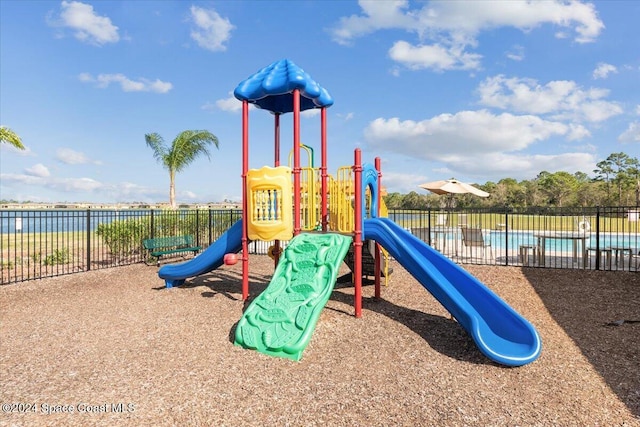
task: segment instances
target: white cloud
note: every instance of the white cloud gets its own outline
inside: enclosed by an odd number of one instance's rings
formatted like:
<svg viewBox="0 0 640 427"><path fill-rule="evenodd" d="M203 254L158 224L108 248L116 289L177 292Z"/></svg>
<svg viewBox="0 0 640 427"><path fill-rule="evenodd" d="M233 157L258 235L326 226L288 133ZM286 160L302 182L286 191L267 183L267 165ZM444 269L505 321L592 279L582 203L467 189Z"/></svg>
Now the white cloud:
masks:
<svg viewBox="0 0 640 427"><path fill-rule="evenodd" d="M389 192L398 192L406 194L412 191L420 191L418 185L427 181L428 177L427 176L413 173L402 173L387 171L385 171L384 164L382 168L383 172L382 182L384 187L388 189Z"/></svg>
<svg viewBox="0 0 640 427"><path fill-rule="evenodd" d="M216 107L223 111L236 112L241 111L242 107L242 102L233 96L233 92L229 92L229 98L220 99L215 102Z"/></svg>
<svg viewBox="0 0 640 427"><path fill-rule="evenodd" d="M463 70L478 69L482 55L464 52L461 46L455 47L446 47L438 44L430 45L419 45L415 46L405 41L397 41L389 51L389 56L395 61L400 63L413 70L426 69L433 69L437 71L450 70L456 69Z"/></svg>
<svg viewBox="0 0 640 427"><path fill-rule="evenodd" d="M570 123L568 125L567 140L570 141L582 140L586 138L592 136L588 129L581 125Z"/></svg>
<svg viewBox="0 0 640 427"><path fill-rule="evenodd" d="M475 36L479 31L502 27L513 27L526 32L545 24L551 24L559 27L563 30L575 32L574 40L579 43L591 42L595 40L600 33L604 29L604 25L598 17L593 4L574 1L568 2L559 0L553 1L539 1L535 1L451 2L446 1L430 2L418 12L419 20L422 25L435 28L464 36Z"/></svg>
<svg viewBox="0 0 640 427"><path fill-rule="evenodd" d="M536 142L543 141L553 136L575 137L577 130L563 123L544 120L536 116L530 115L517 116L507 113L495 115L485 110L478 111L464 111L453 114L443 114L418 122L410 120L401 121L397 118L386 119L380 118L373 121L365 128L364 137L370 147L374 150L392 151L410 157L447 163L462 154L470 157L492 153L510 152L523 150Z"/></svg>
<svg viewBox="0 0 640 427"><path fill-rule="evenodd" d="M99 45L103 45L107 43L114 43L119 41L118 27L112 24L110 18L96 14L92 5L74 1L62 1L61 6L61 11L58 18L49 23L54 26L67 27L74 31L74 37L79 40L90 44Z"/></svg>
<svg viewBox="0 0 640 427"><path fill-rule="evenodd" d="M78 79L82 82L85 83L94 82L95 80L91 74L87 73L81 73L78 75Z"/></svg>
<svg viewBox="0 0 640 427"><path fill-rule="evenodd" d="M25 145L25 149L23 150L13 146L13 145L6 143L0 143L0 151L5 151L5 150L11 153L16 154L23 157L35 157L36 155L31 149L28 145Z"/></svg>
<svg viewBox="0 0 640 427"><path fill-rule="evenodd" d="M574 33L574 40L579 43L593 42L605 27L592 4L575 1L482 1L439 1L427 2L423 7L410 9L408 0L387 1L359 0L361 14L341 18L335 27L329 29L334 41L340 44L349 45L357 38L376 31L388 29L400 29L417 35L419 42L413 43L403 40L396 41L389 51L391 58L415 70L429 68L438 70L457 69L477 69L480 65L480 55L467 52L468 47L476 47L478 43L477 37L480 32L496 28L511 27L527 32L537 27L548 24L558 27L563 31L557 33L557 37L564 38L569 30ZM522 55L512 53L510 57L515 60L521 59Z"/></svg>
<svg viewBox="0 0 640 427"><path fill-rule="evenodd" d="M106 88L112 83L120 84L122 90L126 92L144 92L167 93L174 87L171 83L162 81L158 79L154 81L143 78L141 78L137 81L132 80L122 74L100 74L95 77L88 73L81 73L78 77L79 80L84 83L95 83L98 88Z"/></svg>
<svg viewBox="0 0 640 427"><path fill-rule="evenodd" d="M86 178L72 178L62 179L56 182L64 191L69 192L86 191L88 192L100 189L104 187L103 184L91 178Z"/></svg>
<svg viewBox="0 0 640 427"><path fill-rule="evenodd" d="M618 141L625 143L636 142L640 142L640 122L635 121L630 123L627 129L618 137Z"/></svg>
<svg viewBox="0 0 640 427"><path fill-rule="evenodd" d="M573 81L551 81L544 85L540 85L536 80L523 78L507 78L502 75L486 78L479 86L480 104L485 106L516 111L520 113L537 114L549 114L555 119L570 119L591 122L600 122L624 112L618 103L604 100L609 94L609 90L594 88L584 90Z"/></svg>
<svg viewBox="0 0 640 427"><path fill-rule="evenodd" d="M520 61L524 60L525 56L524 50L523 46L518 45L514 45L508 52L506 52L507 59L508 58L514 61Z"/></svg>
<svg viewBox="0 0 640 427"><path fill-rule="evenodd" d="M381 151L411 159L415 162L424 162L425 167L431 162L440 167L439 175L465 177L482 182L499 179L509 176L518 179L531 179L542 170L575 172L579 170L593 170L596 164L592 148L572 146L572 152L549 154L531 154L526 151L536 145L554 138L563 138L567 141L581 140L590 136L590 131L578 124L568 124L558 121L547 120L534 115L516 115L508 113L495 114L485 110L472 111L462 111L455 114L442 114L420 121L379 118L369 123L364 132L364 140L371 151ZM382 179L391 191L405 191L412 183ZM383 172L385 176L391 171Z"/></svg>
<svg viewBox="0 0 640 427"><path fill-rule="evenodd" d="M85 155L84 153L73 150L69 148L59 148L56 152L56 156L57 160L63 163L72 165L83 164L94 164L98 165L102 162L92 160Z"/></svg>
<svg viewBox="0 0 640 427"><path fill-rule="evenodd" d="M551 172L565 171L571 173L579 171L592 171L596 166L596 159L593 154L587 153L572 152L550 155L532 155L512 153L489 153L471 157L463 157L452 159L447 165L452 169L477 178L479 182L493 180L498 180L507 176L517 179L532 179L541 171L545 170ZM487 165L492 165L488 169Z"/></svg>
<svg viewBox="0 0 640 427"><path fill-rule="evenodd" d="M30 168L26 168L25 171L26 174L32 176L45 178L49 176L50 176L50 172L47 167L40 163L35 165Z"/></svg>
<svg viewBox="0 0 640 427"><path fill-rule="evenodd" d="M206 101L200 108L205 111L213 111L216 109L216 105L208 101Z"/></svg>
<svg viewBox="0 0 640 427"><path fill-rule="evenodd" d="M197 194L191 191L185 190L187 191L181 191L180 194L181 198L183 198L191 200L195 200L198 198Z"/></svg>
<svg viewBox="0 0 640 427"><path fill-rule="evenodd" d="M360 37L381 29L391 29L395 28L406 29L413 29L416 25L416 21L412 14L407 12L408 4L407 0L381 1L372 1L360 0L358 3L362 10L363 14L340 18L339 24L330 30L334 41L340 44L350 44L354 38Z"/></svg>
<svg viewBox="0 0 640 427"><path fill-rule="evenodd" d="M57 178L49 176L39 176L27 174L0 174L0 176L5 183L14 183L22 185L29 185L43 187L48 189L68 192L87 191L94 191L103 188L103 184L90 178Z"/></svg>
<svg viewBox="0 0 640 427"><path fill-rule="evenodd" d="M239 100L234 96L232 91L230 90L228 98L216 100L214 104L207 102L201 107L203 110L212 111L216 108L223 111L232 112L236 113L242 111L242 101ZM252 110L256 108L254 104L249 103L249 109Z"/></svg>
<svg viewBox="0 0 640 427"><path fill-rule="evenodd" d="M5 186L11 183L15 183L21 185L33 185L42 184L46 182L44 178L38 176L26 174L2 173L0 176L0 178Z"/></svg>
<svg viewBox="0 0 640 427"><path fill-rule="evenodd" d="M593 78L596 79L605 79L612 73L617 73L618 71L616 67L610 64L604 63L599 63L596 68L593 72Z"/></svg>
<svg viewBox="0 0 640 427"><path fill-rule="evenodd" d="M306 118L310 118L319 116L321 113L321 109L315 108L311 109L310 109L303 111L300 113L301 117Z"/></svg>
<svg viewBox="0 0 640 427"><path fill-rule="evenodd" d="M164 188L160 190L146 187L136 184L128 182L122 182L114 184L105 184L99 191L114 200L150 200L152 199L161 200L166 197L166 191Z"/></svg>
<svg viewBox="0 0 640 427"><path fill-rule="evenodd" d="M338 112L337 117L340 118L346 122L352 120L354 117L355 116L353 112L350 112L345 114L339 113Z"/></svg>
<svg viewBox="0 0 640 427"><path fill-rule="evenodd" d="M226 18L222 18L214 9L206 9L195 6L191 6L190 11L192 20L196 27L191 32L191 37L202 48L212 51L224 51L228 48L224 44L228 42L231 36L231 31L236 27Z"/></svg>
<svg viewBox="0 0 640 427"><path fill-rule="evenodd" d="M54 192L68 193L69 198L79 200L85 197L95 197L97 194L100 200L110 199L114 201L130 200L159 199L166 196L164 189L162 191L145 187L135 184L127 182L115 183L114 184L104 183L88 177L76 178L64 178L49 176L38 176L31 174L4 174L0 174L0 179L6 188L17 187L22 191L28 186L46 189L49 193ZM48 199L53 200L57 196L53 196ZM66 196L62 196L64 201Z"/></svg>

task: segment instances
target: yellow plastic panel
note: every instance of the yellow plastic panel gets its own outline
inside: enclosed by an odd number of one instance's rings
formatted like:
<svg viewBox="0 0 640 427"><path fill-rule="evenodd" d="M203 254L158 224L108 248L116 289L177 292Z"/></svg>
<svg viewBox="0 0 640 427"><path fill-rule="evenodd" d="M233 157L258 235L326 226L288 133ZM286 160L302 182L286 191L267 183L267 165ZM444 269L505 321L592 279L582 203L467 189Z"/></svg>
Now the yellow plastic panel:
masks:
<svg viewBox="0 0 640 427"><path fill-rule="evenodd" d="M330 229L334 231L345 232L353 232L354 226L354 210L353 206L354 198L354 179L351 167L346 166L338 169L337 174L337 178L329 177L329 186L330 192L329 199L330 203L329 207ZM383 199L381 199L380 208L380 217L388 217L388 209Z"/></svg>
<svg viewBox="0 0 640 427"><path fill-rule="evenodd" d="M275 167L266 166L259 169L249 170L247 175L248 239L265 241L276 240L288 240L292 238L293 234L291 178L291 169L285 166Z"/></svg>
<svg viewBox="0 0 640 427"><path fill-rule="evenodd" d="M301 230L306 231L316 230L319 223L320 215L318 211L321 205L320 197L321 193L320 170L312 168L301 168L301 187L300 194Z"/></svg>

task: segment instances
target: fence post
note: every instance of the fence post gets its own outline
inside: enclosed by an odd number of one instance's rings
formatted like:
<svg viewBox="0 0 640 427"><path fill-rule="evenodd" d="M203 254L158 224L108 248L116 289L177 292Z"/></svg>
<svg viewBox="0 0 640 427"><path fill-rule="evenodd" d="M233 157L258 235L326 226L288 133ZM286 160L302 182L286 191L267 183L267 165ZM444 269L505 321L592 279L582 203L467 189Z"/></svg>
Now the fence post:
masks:
<svg viewBox="0 0 640 427"><path fill-rule="evenodd" d="M507 205L505 208L505 215L504 213L505 221L505 265L508 266L509 264L509 238L508 240L509 234L509 220L508 216L509 209ZM535 253L534 256L535 258Z"/></svg>
<svg viewBox="0 0 640 427"><path fill-rule="evenodd" d="M200 225L199 220L199 211L201 210L196 207L196 211L195 209L196 215L196 246L199 246L200 244L200 231L199 229Z"/></svg>
<svg viewBox="0 0 640 427"><path fill-rule="evenodd" d="M86 261L87 265L86 269L88 272L91 268L91 237L90 239L91 232L91 209L87 209L86 232L87 237L86 238L87 254Z"/></svg>
<svg viewBox="0 0 640 427"><path fill-rule="evenodd" d="M150 229L151 227L149 234L151 239L155 238L155 233L154 218L154 214L155 210L153 209L151 209L150 222Z"/></svg>
<svg viewBox="0 0 640 427"><path fill-rule="evenodd" d="M211 245L212 243L212 233L213 229L212 216L212 210L213 209L209 208L208 213L208 245Z"/></svg>
<svg viewBox="0 0 640 427"><path fill-rule="evenodd" d="M427 238L428 243L431 247L431 229L432 231L431 224L431 218L432 212L431 208L428 209L427 224L428 222L427 227L429 231Z"/></svg>
<svg viewBox="0 0 640 427"><path fill-rule="evenodd" d="M600 222L600 208L598 205L596 208L596 222L595 226L596 232L596 264L595 266L596 270L600 270L600 231L599 233L600 227L599 228Z"/></svg>

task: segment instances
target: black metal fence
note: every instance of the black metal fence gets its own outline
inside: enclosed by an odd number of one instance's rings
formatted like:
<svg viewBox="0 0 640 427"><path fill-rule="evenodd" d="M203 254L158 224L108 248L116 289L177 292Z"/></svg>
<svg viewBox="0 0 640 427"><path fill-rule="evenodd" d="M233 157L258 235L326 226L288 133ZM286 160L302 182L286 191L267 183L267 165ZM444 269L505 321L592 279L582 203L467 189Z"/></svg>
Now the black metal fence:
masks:
<svg viewBox="0 0 640 427"><path fill-rule="evenodd" d="M455 261L461 263L534 266L535 267L638 271L640 260L640 209L635 207L552 208L535 207L527 209L506 208L496 209L411 211L407 210L390 210L389 217Z"/></svg>
<svg viewBox="0 0 640 427"><path fill-rule="evenodd" d="M58 210L0 210L0 284L4 284L136 263L151 260L142 243L144 239L168 236L193 235L197 244L206 248L242 216L240 210L139 210L135 209L111 210L78 210L62 209Z"/></svg>
<svg viewBox="0 0 640 427"><path fill-rule="evenodd" d="M638 271L640 260L640 207L595 207L578 209L553 208L458 210L389 210L389 217L455 261L461 263L501 265L520 265L551 268L579 268ZM150 257L141 244L145 238L192 234L200 246L207 247L241 217L241 210L140 210L134 209L112 210L0 210L0 284L4 284L148 261ZM255 242L250 247L251 253L265 253L271 242Z"/></svg>

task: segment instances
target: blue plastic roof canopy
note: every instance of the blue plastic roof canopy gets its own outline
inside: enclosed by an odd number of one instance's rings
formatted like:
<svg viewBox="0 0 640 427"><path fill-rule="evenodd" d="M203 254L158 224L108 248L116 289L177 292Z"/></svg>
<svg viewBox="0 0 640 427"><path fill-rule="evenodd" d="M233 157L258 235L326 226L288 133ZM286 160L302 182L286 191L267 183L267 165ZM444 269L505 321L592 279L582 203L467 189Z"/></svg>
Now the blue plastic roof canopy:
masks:
<svg viewBox="0 0 640 427"><path fill-rule="evenodd" d="M297 88L300 92L300 111L316 108L328 107L333 105L333 100L329 93L316 82L302 69L288 59L282 59L267 66L240 83L234 91L234 96L241 101L247 101L262 109L267 110L275 114L293 112L293 91Z"/></svg>

